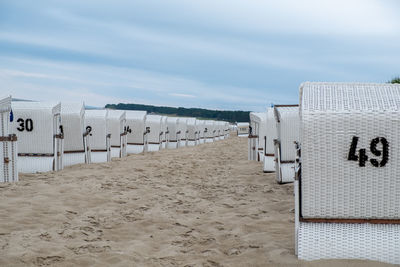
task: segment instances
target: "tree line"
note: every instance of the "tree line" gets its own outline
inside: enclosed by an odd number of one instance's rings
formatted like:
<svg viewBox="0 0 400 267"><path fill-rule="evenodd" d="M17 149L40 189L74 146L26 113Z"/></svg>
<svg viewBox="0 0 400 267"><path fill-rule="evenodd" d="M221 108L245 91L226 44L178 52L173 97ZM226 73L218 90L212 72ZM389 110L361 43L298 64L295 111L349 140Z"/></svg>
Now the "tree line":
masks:
<svg viewBox="0 0 400 267"><path fill-rule="evenodd" d="M149 113L163 115L175 116L190 117L195 117L199 119L221 120L226 121L233 123L238 122L249 122L249 111L227 111L213 110L197 108L185 108L181 107L177 108L171 107L159 106L136 104L126 104L120 103L118 104L108 104L104 107L106 108L124 110L139 110L146 111Z"/></svg>

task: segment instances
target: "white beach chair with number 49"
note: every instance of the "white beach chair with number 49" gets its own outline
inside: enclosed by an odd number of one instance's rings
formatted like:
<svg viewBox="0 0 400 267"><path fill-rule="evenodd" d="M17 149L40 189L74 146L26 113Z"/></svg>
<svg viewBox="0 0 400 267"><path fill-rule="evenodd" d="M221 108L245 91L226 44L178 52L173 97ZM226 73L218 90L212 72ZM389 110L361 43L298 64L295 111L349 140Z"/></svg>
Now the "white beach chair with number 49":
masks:
<svg viewBox="0 0 400 267"><path fill-rule="evenodd" d="M298 152L300 156L297 167L295 186L296 208L295 207L296 251L301 260L335 259L359 259L379 261L400 265L400 85L384 84L336 83L307 83L300 86L301 148Z"/></svg>

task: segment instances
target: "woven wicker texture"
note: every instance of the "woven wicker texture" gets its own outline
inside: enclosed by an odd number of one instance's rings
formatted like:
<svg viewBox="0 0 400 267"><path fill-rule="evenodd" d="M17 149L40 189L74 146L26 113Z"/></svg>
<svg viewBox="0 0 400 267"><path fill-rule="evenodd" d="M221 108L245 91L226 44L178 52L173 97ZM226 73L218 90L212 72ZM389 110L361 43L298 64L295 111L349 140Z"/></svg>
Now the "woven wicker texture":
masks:
<svg viewBox="0 0 400 267"><path fill-rule="evenodd" d="M159 151L161 147L159 146L161 145L155 144L148 144L148 146L147 151L152 152Z"/></svg>
<svg viewBox="0 0 400 267"><path fill-rule="evenodd" d="M6 113L11 111L11 105L12 97L10 96L4 96L0 97L0 113Z"/></svg>
<svg viewBox="0 0 400 267"><path fill-rule="evenodd" d="M19 156L18 159L18 171L21 173L32 173L45 172L53 171L54 157L25 157Z"/></svg>
<svg viewBox="0 0 400 267"><path fill-rule="evenodd" d="M400 113L400 85L378 84L313 83L304 83L301 88L301 110L302 124L301 128L302 148L302 181L301 185L302 197L302 215L306 218L367 218L400 219L400 182L399 175L400 167L399 163L400 157ZM384 155L383 143L378 140L375 148L380 151L380 156L373 155L371 147L373 139L378 138L386 138L388 145L388 161L383 167L375 167L369 159L375 159L379 165ZM365 159L361 154L360 149L365 149L364 151L368 157L363 166L361 160L349 160L349 155L354 154L360 159ZM353 137L358 137L358 141L355 145L354 153L350 153Z"/></svg>
<svg viewBox="0 0 400 267"><path fill-rule="evenodd" d="M11 96L8 97L0 98L0 136L7 136L12 133L12 131L10 121L11 101Z"/></svg>
<svg viewBox="0 0 400 267"><path fill-rule="evenodd" d="M64 154L63 159L63 163L65 167L67 166L71 166L73 165L85 163L85 153L83 152L79 153L68 153Z"/></svg>
<svg viewBox="0 0 400 267"><path fill-rule="evenodd" d="M128 133L127 138L127 142L130 143L139 143L143 144L144 143L145 123L147 115L147 111L128 111L127 109L126 114L126 125L131 129L131 133Z"/></svg>
<svg viewBox="0 0 400 267"><path fill-rule="evenodd" d="M13 141L14 142L8 141L3 141L5 142L0 142L0 182L17 182L18 180L17 156L17 142ZM9 159L7 163L6 164L5 159ZM3 112L8 114L8 111Z"/></svg>
<svg viewBox="0 0 400 267"><path fill-rule="evenodd" d="M146 128L149 127L150 129L150 133L147 134L147 141L150 143L161 143L162 139L162 136L160 136L161 130L161 122L162 117L158 115L147 115L146 122Z"/></svg>
<svg viewBox="0 0 400 267"><path fill-rule="evenodd" d="M91 162L94 163L98 163L107 162L108 157L107 156L107 152L92 152L91 155Z"/></svg>
<svg viewBox="0 0 400 267"><path fill-rule="evenodd" d="M379 261L394 264L400 264L400 225L380 224L347 224L325 223L300 223L298 238L298 255L299 259L306 260L331 259L358 259Z"/></svg>
<svg viewBox="0 0 400 267"><path fill-rule="evenodd" d="M108 132L107 115L107 110L85 110L85 125L92 127L90 142L90 146L92 150L106 150L107 148L106 141L106 137Z"/></svg>
<svg viewBox="0 0 400 267"><path fill-rule="evenodd" d="M143 153L144 151L144 145L134 145L128 144L127 147L127 154L136 154Z"/></svg>
<svg viewBox="0 0 400 267"><path fill-rule="evenodd" d="M64 130L64 151L78 151L84 149L83 140L83 135L85 131L85 124L84 117L85 111L83 103L67 103L63 102L61 105L61 117L62 123Z"/></svg>

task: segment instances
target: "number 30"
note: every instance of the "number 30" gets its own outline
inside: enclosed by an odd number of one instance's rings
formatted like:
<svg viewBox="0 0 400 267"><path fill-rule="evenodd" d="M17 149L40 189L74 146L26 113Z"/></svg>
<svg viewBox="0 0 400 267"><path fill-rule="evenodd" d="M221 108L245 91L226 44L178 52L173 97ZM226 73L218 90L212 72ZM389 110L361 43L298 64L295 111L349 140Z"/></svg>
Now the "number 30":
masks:
<svg viewBox="0 0 400 267"><path fill-rule="evenodd" d="M29 132L31 132L33 129L33 123L32 119L29 118L25 120L21 118L20 118L16 121L19 123L19 127L17 127L17 130L21 132L25 130Z"/></svg>

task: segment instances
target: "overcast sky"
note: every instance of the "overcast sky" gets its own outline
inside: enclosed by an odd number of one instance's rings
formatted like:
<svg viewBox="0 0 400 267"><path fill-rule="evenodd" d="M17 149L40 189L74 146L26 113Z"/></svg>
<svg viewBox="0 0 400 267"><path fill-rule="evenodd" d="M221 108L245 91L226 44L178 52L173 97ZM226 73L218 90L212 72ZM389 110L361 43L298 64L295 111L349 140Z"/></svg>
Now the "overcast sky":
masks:
<svg viewBox="0 0 400 267"><path fill-rule="evenodd" d="M64 1L0 0L0 95L12 94L12 97L39 100L85 101L87 105L102 106L107 103L136 103L160 105L221 109L263 111L270 103L289 104L298 103L298 88L302 81L336 81L385 82L400 74L400 1L346 0L307 0L303 1L285 0L276 1L258 0L132 0L126 1L72 0Z"/></svg>

